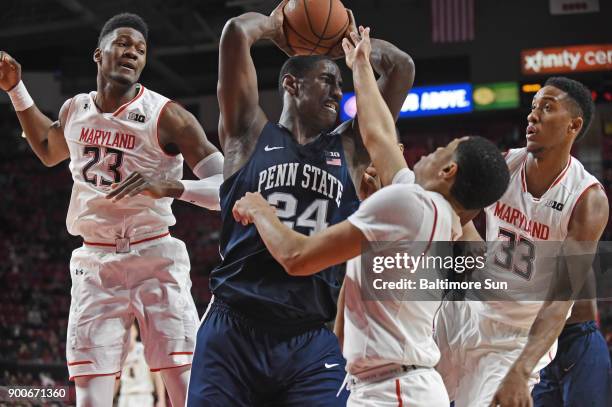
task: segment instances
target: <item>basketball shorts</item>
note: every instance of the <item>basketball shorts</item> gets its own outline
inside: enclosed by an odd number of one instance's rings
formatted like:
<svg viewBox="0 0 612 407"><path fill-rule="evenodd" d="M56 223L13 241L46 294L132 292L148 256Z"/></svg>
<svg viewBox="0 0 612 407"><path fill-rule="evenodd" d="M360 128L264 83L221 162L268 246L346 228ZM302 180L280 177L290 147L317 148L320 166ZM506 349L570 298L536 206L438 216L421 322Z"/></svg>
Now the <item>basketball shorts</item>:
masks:
<svg viewBox="0 0 612 407"><path fill-rule="evenodd" d="M512 326L483 316L473 309L468 302L450 301L444 303L438 316L435 334L441 357L436 369L440 372L448 392L450 400L455 402L455 407L473 407L488 406L505 376L526 345L529 329ZM556 343L538 363L528 382L530 389L539 381L539 371L553 360L556 349Z"/></svg>
<svg viewBox="0 0 612 407"><path fill-rule="evenodd" d="M338 407L346 405L347 392L342 392L336 397L345 377L345 362L340 351L337 337L324 326L299 332L291 332L280 324L272 326L250 319L221 302L218 298L213 298L199 329L189 385L187 406L192 407L270 407L274 406L293 407Z"/></svg>
<svg viewBox="0 0 612 407"><path fill-rule="evenodd" d="M191 283L189 275L190 267L189 258L183 241L168 236L134 245L129 253L116 253L114 247L109 248L85 245L73 251L70 266L72 283L70 312L67 333L66 356L71 380L76 376L117 374L127 355L129 331L135 317L138 321L141 339L145 348L145 359L152 371L190 364L195 346L198 316L195 305L190 293Z"/></svg>
<svg viewBox="0 0 612 407"><path fill-rule="evenodd" d="M405 373L399 377L376 382L367 382L351 385L351 390L347 405L349 407L395 407L399 406L422 407L448 407L450 403L443 381L438 372L432 368L421 368Z"/></svg>
<svg viewBox="0 0 612 407"><path fill-rule="evenodd" d="M553 361L540 372L540 381L533 390L534 406L539 407L583 406L588 407L607 407L611 405L610 390L612 377L610 371L611 367L609 351L605 340L594 321L589 321L565 326L559 338L559 346L557 354Z"/></svg>

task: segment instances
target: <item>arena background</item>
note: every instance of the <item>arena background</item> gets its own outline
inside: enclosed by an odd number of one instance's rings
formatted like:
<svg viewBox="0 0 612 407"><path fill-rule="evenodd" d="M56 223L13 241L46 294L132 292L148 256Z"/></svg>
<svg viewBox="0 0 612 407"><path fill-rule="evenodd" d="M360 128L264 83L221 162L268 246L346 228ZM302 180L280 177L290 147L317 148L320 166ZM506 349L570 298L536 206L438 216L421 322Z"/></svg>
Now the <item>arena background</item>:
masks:
<svg viewBox="0 0 612 407"><path fill-rule="evenodd" d="M346 0L345 5L353 10L358 23L371 26L373 36L391 41L410 54L416 62L416 86L467 84L473 85L474 99L468 90L469 112L455 114L438 106L427 111L436 115L403 118L398 123L407 161L412 166L418 158L457 136L476 134L495 140L503 149L523 145L528 107L534 92L549 74L531 72L521 58L522 51L538 49L558 48L557 53L570 46L596 45L601 49L612 50L612 35L608 26L612 18L612 2L605 0ZM63 101L75 94L95 89L96 68L92 58L99 31L105 20L120 11L138 12L150 26L148 63L141 80L145 86L179 101L198 117L210 139L217 143L218 108L215 94L217 77L218 41L223 25L230 18L246 11L271 12L277 1L259 0L102 1L80 0L3 0L0 15L0 49L7 51L22 64L25 83L40 109L55 119ZM0 99L0 185L2 192L0 205L0 385L68 384L65 363L65 341L70 295L69 259L71 251L81 245L81 239L67 234L65 220L72 183L66 162L49 169L40 164L21 135L19 124L7 96L2 92ZM567 67L559 73L582 81L591 88L598 108L591 130L573 153L603 183L612 202L612 51L598 62L582 66L598 70L579 72ZM201 316L209 300L208 274L218 262L219 215L181 202L174 202L177 223L171 233L186 242L192 263L193 294ZM276 89L278 71L286 57L270 43L260 43L253 51L264 109L272 119L278 118L281 105ZM600 321L604 334L612 348L612 302L600 301ZM342 64L346 92L351 90L350 74ZM612 240L612 226L609 222L603 240ZM489 90L475 91L481 83Z"/></svg>

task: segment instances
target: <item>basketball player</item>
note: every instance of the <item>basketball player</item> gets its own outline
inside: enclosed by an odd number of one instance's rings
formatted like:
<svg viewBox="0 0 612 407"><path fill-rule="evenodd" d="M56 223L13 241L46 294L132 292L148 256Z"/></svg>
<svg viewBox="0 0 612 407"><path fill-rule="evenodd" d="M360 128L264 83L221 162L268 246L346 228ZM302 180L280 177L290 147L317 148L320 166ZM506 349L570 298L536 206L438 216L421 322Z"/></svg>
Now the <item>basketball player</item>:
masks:
<svg viewBox="0 0 612 407"><path fill-rule="evenodd" d="M352 121L331 132L337 120L341 91L340 68L326 56L292 57L284 65L279 76L279 89L284 103L279 124L270 122L259 105L256 73L250 53L252 44L261 39L271 40L286 50L282 26L284 1L270 16L247 13L232 19L225 26L221 37L218 92L220 111L219 136L227 159L224 169L226 180L220 190L223 224L221 238L222 264L211 273L211 286L214 298L199 329L188 395L188 406L249 406L265 404L288 406L336 406L345 404L345 399L334 397L344 378L344 362L335 335L323 325L335 317L337 297L344 273L341 267L330 268L308 277L289 276L267 250L253 226L246 227L235 221L231 214L234 203L248 192L258 191L277 207L282 220L302 234L313 234L348 217L358 206L356 189L370 160ZM413 65L410 57L390 44L380 40L372 40L372 63L380 75L379 86L393 116L397 117L413 80Z"/></svg>
<svg viewBox="0 0 612 407"><path fill-rule="evenodd" d="M154 370L160 370L173 404L184 405L198 317L190 292L189 260L184 243L169 236L168 227L176 222L170 207L173 198L178 197L212 208L218 205L218 188L223 157L208 140L196 119L179 105L137 83L145 64L147 51L147 26L141 18L132 14L119 14L108 20L101 31L93 59L97 66L97 91L72 97L61 108L58 121L53 122L38 110L21 81L21 66L5 52L0 52L0 88L8 92L30 146L45 165L53 166L68 158L74 183L67 219L69 233L83 237L84 245L73 252L70 267L72 282L72 298L67 337L67 360L70 377L75 380L78 406L110 406L112 402L114 379L126 355L129 329L135 316L139 321L148 365ZM181 183L183 156L196 175L204 180Z"/></svg>
<svg viewBox="0 0 612 407"><path fill-rule="evenodd" d="M578 82L565 78L550 78L534 97L526 131L527 147L508 151L506 159L512 175L508 190L498 202L486 208L487 241L504 240L503 246L489 262L482 276L510 282L514 290L530 290L544 279L547 287L551 282L545 271L551 263L551 257L545 257L548 242L582 242L593 253L608 220L608 201L600 184L570 153L574 141L582 137L590 125L594 108L588 89ZM442 355L439 367L455 406L531 406L530 387L534 386L540 369L549 364L554 353L556 342L572 305L571 301L487 301L446 304L441 313L437 333ZM565 372L557 370L558 376L549 378L544 375L546 391L541 388L533 393L538 405L609 405L606 400L609 383L609 361L605 346L596 334L588 343L601 359L591 366L600 373L593 374L590 363L592 357L585 355L584 365L578 358L578 350L559 356L560 360L571 358L576 364L576 376L570 385L582 388L581 399L563 399L568 393L569 382L563 382ZM569 327L572 333L592 331L592 323ZM472 224L472 235L477 234ZM575 368L570 364L562 368Z"/></svg>
<svg viewBox="0 0 612 407"><path fill-rule="evenodd" d="M118 407L129 407L133 406L146 407L154 407L154 402L153 391L155 391L157 399L156 407L166 407L166 394L164 385L159 372L150 372L148 365L146 363L143 344L137 340L138 336L138 329L136 323L133 323L130 330L130 336L127 356L122 368L121 377L116 380L116 386L115 391L119 390Z"/></svg>
<svg viewBox="0 0 612 407"><path fill-rule="evenodd" d="M346 220L308 237L291 230L277 215L274 208L258 193L249 193L236 203L233 212L235 219L243 224L254 223L267 248L291 276L310 276L327 267L349 260L344 285L346 304L344 311L344 354L352 383L348 406L401 406L448 407L449 400L441 378L434 368L439 358L439 351L433 339L431 328L439 301L363 301L362 293L361 253L364 241L411 242L451 241L461 233L460 219L498 199L504 193L509 176L502 154L491 142L478 137L457 139L418 162L413 173L407 166L401 151L397 149L393 119L377 87L369 58L370 53L369 28L359 27L362 38L351 32L352 43L346 38L343 43L347 64L352 70L357 99L360 133L383 185L389 185L365 200L357 211ZM408 248L408 254L419 256L424 248L412 243Z"/></svg>

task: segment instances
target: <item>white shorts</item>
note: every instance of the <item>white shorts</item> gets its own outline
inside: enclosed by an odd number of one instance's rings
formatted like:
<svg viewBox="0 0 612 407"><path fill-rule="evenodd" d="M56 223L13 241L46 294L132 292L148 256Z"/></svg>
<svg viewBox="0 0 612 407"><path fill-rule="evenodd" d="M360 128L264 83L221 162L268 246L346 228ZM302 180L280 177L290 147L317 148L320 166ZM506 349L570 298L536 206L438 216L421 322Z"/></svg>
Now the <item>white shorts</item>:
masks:
<svg viewBox="0 0 612 407"><path fill-rule="evenodd" d="M129 331L135 317L138 321L141 339L145 348L145 359L152 371L191 364L195 343L198 319L197 311L190 292L191 287L189 258L183 241L168 236L132 246L131 252L123 254L116 253L114 248L94 247L86 245L73 251L70 266L72 285L66 349L68 368L71 380L76 376L116 374L121 371L121 366L127 355Z"/></svg>
<svg viewBox="0 0 612 407"><path fill-rule="evenodd" d="M135 407L133 406L142 407L154 407L154 398L152 394L120 394L118 401L118 407Z"/></svg>
<svg viewBox="0 0 612 407"><path fill-rule="evenodd" d="M447 389L450 399L455 401L455 407L470 407L489 406L498 387L512 365L521 353L527 342L529 330L509 325L483 316L471 307L469 302L451 301L444 303L438 316L435 335L442 357L436 368L441 374ZM539 371L551 362L556 353L556 341L549 352L539 361L528 382L530 389L539 381ZM510 302L507 306L514 306Z"/></svg>
<svg viewBox="0 0 612 407"><path fill-rule="evenodd" d="M433 368L421 368L406 373L397 377L376 382L364 382L351 386L351 392L348 400L347 407L383 407L387 406L434 407L448 407L450 403L442 378Z"/></svg>

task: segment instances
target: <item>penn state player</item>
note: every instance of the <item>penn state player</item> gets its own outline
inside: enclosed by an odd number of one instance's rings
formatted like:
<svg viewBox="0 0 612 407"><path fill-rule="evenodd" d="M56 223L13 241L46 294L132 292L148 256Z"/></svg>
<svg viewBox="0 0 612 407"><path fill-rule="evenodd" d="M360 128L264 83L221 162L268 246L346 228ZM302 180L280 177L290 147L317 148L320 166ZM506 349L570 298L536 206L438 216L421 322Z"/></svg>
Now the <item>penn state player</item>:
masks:
<svg viewBox="0 0 612 407"><path fill-rule="evenodd" d="M526 131L527 147L508 151L506 157L511 173L511 181L507 191L499 201L486 209L487 242L505 239L504 249L496 253L483 275L508 281L514 290L531 290L541 282L547 287L552 283L545 272L552 262L547 253L550 249L546 242L564 242L567 246L580 244L593 253L607 222L609 208L606 196L600 184L570 153L573 143L582 137L589 127L594 110L589 91L582 84L567 78L550 78L534 97ZM489 405L514 406L531 405L530 389L538 379L539 370L550 363L555 351L556 341L566 321L573 301L485 301L450 304L442 313L438 331L439 344L443 352L439 368L456 407ZM593 321L567 326L568 336L579 339L573 344L561 338L555 364L542 375L543 386L534 391L534 402L539 405L609 405L608 396L610 362L604 339L594 333ZM469 232L474 240L479 238L472 224ZM513 255L511 242L516 242L517 256ZM587 270L578 267L576 271L586 274Z"/></svg>
<svg viewBox="0 0 612 407"><path fill-rule="evenodd" d="M417 242L452 241L461 234L461 218L470 217L474 210L494 202L504 193L509 179L508 169L498 148L489 141L477 137L457 139L418 162L413 172L408 168L401 152L396 145L393 119L378 90L369 60L369 29L360 27L361 37L351 32L351 41L344 39L347 65L352 69L357 99L360 133L383 185L391 185L375 193L361 204L360 208L346 220L312 236L304 236L288 228L259 193L249 193L235 204L233 214L236 219L244 224L254 223L270 252L283 266L290 276L310 276L324 268L349 260L343 287L347 307L339 307L339 314L343 313L345 321L343 354L346 358L351 387L348 406L398 406L448 407L449 399L440 375L434 369L440 355L432 336L432 326L439 301L407 301L404 295L396 296L390 292L384 298L364 300L363 292L369 288L361 268L363 241L397 242L395 248L415 256L422 255L425 247ZM428 255L435 249L430 247Z"/></svg>
<svg viewBox="0 0 612 407"><path fill-rule="evenodd" d="M259 192L276 207L280 217L295 230L307 235L319 232L328 226L346 219L358 206L355 188L370 160L352 121L331 132L337 119L341 90L340 69L330 58L319 56L290 58L282 67L279 77L279 89L284 103L279 124L270 122L259 105L256 73L250 53L252 44L261 39L271 40L286 51L283 32L283 2L268 16L255 13L246 13L228 21L221 36L218 93L220 108L219 136L227 159L224 169L225 181L221 188L222 225L221 248L223 263L211 273L211 286L214 297L199 330L188 394L188 406L246 406L266 404L288 406L333 406L345 404L345 399L335 397L344 377L344 364L337 339L323 324L335 317L337 296L343 277L343 268L330 268L308 277L290 277L270 254L253 226L244 226L234 220L231 213L234 203L248 192ZM397 117L413 80L413 65L409 56L384 41L373 40L372 62L380 75L379 86L393 116Z"/></svg>
<svg viewBox="0 0 612 407"><path fill-rule="evenodd" d="M0 51L0 87L9 93L27 140L35 153L46 166L53 166L69 158L74 184L67 219L68 232L84 237L84 245L73 252L70 264L72 283L72 297L67 336L67 360L70 377L75 380L77 406L111 406L115 374L119 372L127 351L129 329L135 316L139 321L148 365L161 373L174 406L184 404L198 318L195 306L190 294L189 260L184 243L169 236L168 227L176 222L170 207L173 198L178 197L212 208L218 207L218 187L221 182L222 156L208 140L196 119L182 107L137 83L146 61L147 49L147 26L141 18L132 14L119 14L108 20L102 28L93 58L97 66L97 91L75 96L62 105L58 121L53 122L38 110L21 80L21 67L9 54ZM182 182L183 156L196 175L205 180Z"/></svg>

